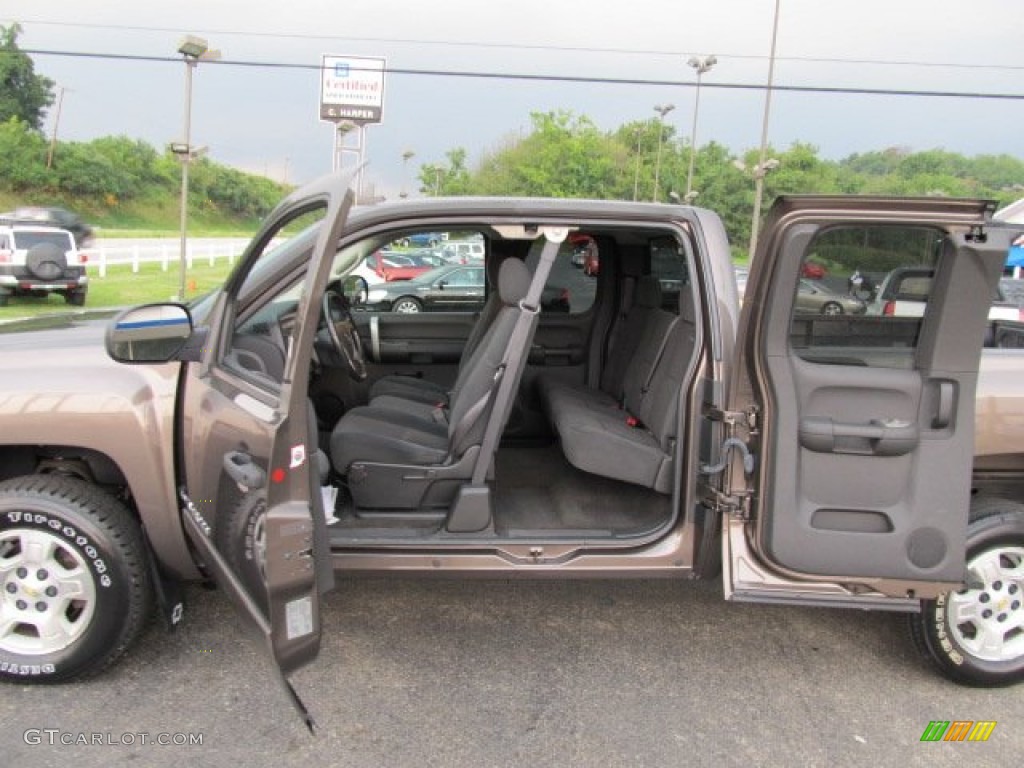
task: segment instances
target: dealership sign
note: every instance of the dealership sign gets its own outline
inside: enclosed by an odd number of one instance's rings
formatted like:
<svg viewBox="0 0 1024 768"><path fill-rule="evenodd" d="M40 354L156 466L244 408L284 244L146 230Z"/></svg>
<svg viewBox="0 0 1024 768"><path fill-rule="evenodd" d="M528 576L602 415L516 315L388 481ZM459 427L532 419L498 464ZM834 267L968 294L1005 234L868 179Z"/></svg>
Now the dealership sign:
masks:
<svg viewBox="0 0 1024 768"><path fill-rule="evenodd" d="M333 122L350 121L358 124L379 123L382 119L384 88L385 59L344 56L324 55L321 73L321 93L320 116L321 120Z"/></svg>

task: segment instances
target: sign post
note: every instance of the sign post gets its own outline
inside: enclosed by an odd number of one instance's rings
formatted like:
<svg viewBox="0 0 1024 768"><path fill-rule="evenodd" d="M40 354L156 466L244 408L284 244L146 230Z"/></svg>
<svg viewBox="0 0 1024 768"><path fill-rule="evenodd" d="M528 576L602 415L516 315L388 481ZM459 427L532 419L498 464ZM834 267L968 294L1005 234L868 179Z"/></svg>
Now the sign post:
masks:
<svg viewBox="0 0 1024 768"><path fill-rule="evenodd" d="M382 58L356 57L324 54L322 61L321 74L320 120L334 124L332 169L336 171L347 166L358 167L355 195L358 203L362 195L363 171L366 149L366 125L382 122L386 60Z"/></svg>

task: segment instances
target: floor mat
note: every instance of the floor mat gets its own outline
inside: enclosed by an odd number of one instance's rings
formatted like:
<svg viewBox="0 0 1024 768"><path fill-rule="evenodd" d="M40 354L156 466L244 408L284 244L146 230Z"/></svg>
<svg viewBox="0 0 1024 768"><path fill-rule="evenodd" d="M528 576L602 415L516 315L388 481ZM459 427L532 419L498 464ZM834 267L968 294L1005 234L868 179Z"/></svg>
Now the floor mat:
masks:
<svg viewBox="0 0 1024 768"><path fill-rule="evenodd" d="M565 459L557 444L540 447L502 447L497 454L495 496L495 523L500 531L517 530L562 530L606 532L618 535L647 532L665 523L670 513L671 498L646 488L583 472L571 466Z"/></svg>

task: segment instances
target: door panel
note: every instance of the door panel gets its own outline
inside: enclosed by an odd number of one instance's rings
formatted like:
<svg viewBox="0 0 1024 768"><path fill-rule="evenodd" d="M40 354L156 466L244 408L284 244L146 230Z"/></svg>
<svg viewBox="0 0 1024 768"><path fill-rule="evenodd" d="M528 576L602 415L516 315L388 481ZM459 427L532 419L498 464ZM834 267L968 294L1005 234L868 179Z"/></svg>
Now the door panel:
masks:
<svg viewBox="0 0 1024 768"><path fill-rule="evenodd" d="M739 338L743 347L733 383L731 411L757 407L759 426L746 435L761 460L751 478L754 519L748 523L751 544L759 557L783 573L844 581L958 582L963 576L967 514L973 449L974 393L988 302L1007 251L993 237L982 243L972 225L986 222L985 206L954 201L783 199L775 207L748 284ZM873 265L885 271L906 263L932 265L935 277L924 317L908 318L869 314L870 296L858 294L850 276ZM810 260L826 267L820 290L834 294L842 313L811 317L796 302L800 274Z"/></svg>
<svg viewBox="0 0 1024 768"><path fill-rule="evenodd" d="M316 182L286 199L256 237L208 314L210 344L201 363L190 365L184 380L182 439L182 518L187 534L214 576L266 641L283 678L317 656L320 642L319 594L332 584L316 462L317 442L309 409L307 388L314 341L320 323L321 305L332 263L352 199L348 189L352 174L344 173ZM281 330L283 367L273 375L246 367L235 352L251 329L243 318L255 316ZM263 506L247 512L241 527L228 526L227 511L257 495ZM308 715L285 678L285 687L308 724Z"/></svg>
<svg viewBox="0 0 1024 768"><path fill-rule="evenodd" d="M368 379L370 383L386 375L397 374L421 378L449 387L455 380L460 359L477 317L476 313L422 313L410 315L391 313L378 313L360 312L353 315L366 353Z"/></svg>

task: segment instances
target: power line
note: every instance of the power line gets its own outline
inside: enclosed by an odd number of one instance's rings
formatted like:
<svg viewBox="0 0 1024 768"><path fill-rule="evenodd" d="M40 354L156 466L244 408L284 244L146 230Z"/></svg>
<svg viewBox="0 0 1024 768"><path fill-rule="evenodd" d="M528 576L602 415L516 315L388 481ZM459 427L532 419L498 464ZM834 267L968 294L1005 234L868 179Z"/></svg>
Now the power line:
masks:
<svg viewBox="0 0 1024 768"><path fill-rule="evenodd" d="M181 34L200 32L212 36L228 36L262 38L412 45L514 50L647 56L684 57L696 52L649 49L608 48L600 47L481 42L408 38L368 37L350 37L303 33L265 32L241 32L229 29L186 30L177 28L139 25L125 25L39 20L20 20L6 19L7 23L32 24L55 27ZM1024 65L979 62L967 63L882 59L852 59L836 57L777 56L775 60L805 63L825 63L859 65L902 66L908 67L1024 71ZM760 54L721 53L717 55L719 59L766 60L767 56Z"/></svg>
<svg viewBox="0 0 1024 768"><path fill-rule="evenodd" d="M696 80L678 80L516 73L389 67L385 67L385 74L480 79L588 84L668 87L696 87ZM960 91L938 91L934 90L774 84L770 87L777 92L970 99L981 100L1024 101L1024 93L1011 93ZM23 49L22 53L38 56L51 56L119 61L140 61L164 63L181 63L179 57L130 54L99 53L32 49ZM232 66L236 67L320 71L322 65L263 61L222 60L204 62L204 66ZM723 90L762 91L768 89L764 83L714 82L702 82L702 87ZM364 71L357 67L351 67L352 71Z"/></svg>

